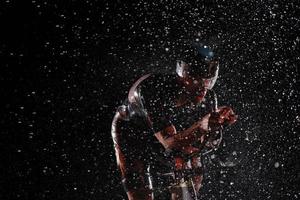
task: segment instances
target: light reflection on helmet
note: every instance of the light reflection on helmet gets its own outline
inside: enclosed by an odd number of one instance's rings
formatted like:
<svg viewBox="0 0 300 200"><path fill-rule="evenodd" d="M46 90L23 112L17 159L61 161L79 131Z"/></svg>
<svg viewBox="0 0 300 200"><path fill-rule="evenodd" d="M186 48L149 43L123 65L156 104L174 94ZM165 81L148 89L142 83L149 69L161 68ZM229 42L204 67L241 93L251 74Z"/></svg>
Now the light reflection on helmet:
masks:
<svg viewBox="0 0 300 200"><path fill-rule="evenodd" d="M204 87L207 89L212 89L215 83L218 76L219 66L219 62L211 48L205 45L198 43L194 43L194 44L184 47L183 51L182 51L180 60L177 61L176 68L176 73L181 77L191 76L194 77L201 77L204 83Z"/></svg>

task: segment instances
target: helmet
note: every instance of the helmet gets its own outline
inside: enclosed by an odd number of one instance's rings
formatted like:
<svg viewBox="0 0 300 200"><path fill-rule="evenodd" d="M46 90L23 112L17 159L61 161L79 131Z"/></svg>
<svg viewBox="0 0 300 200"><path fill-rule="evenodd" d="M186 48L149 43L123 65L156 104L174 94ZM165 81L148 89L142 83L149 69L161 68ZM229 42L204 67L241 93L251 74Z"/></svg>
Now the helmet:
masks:
<svg viewBox="0 0 300 200"><path fill-rule="evenodd" d="M184 46L184 47L181 53L181 58L177 61L176 68L176 72L179 76L184 78L188 76L195 77L201 77L203 80L207 89L212 89L215 83L218 76L219 64L218 58L216 60L215 54L211 48L207 46L200 43L193 43L195 44Z"/></svg>

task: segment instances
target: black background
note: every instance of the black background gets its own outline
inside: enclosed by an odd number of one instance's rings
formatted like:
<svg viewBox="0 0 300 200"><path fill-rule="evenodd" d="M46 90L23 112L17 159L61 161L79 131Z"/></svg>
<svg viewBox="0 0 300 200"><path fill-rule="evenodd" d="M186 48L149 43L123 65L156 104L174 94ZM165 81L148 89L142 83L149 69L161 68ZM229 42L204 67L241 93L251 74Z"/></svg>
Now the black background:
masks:
<svg viewBox="0 0 300 200"><path fill-rule="evenodd" d="M220 76L215 88L219 98L219 105L231 105L239 116L239 121L226 132L225 140L226 146L214 154L216 158L206 157L206 168L204 185L201 192L201 199L300 199L299 182L300 178L299 163L299 134L296 129L299 125L298 67L299 63L299 19L296 14L299 9L299 1L225 1L210 0L185 2L176 0L140 2L118 1L49 1L23 1L5 0L0 3L1 36L0 43L1 68L1 96L4 101L1 105L1 151L1 188L0 199L123 199L124 195L116 165L110 133L110 126L114 111L125 97L131 83L142 74L152 71L162 71L174 70L174 65L178 50L184 41L198 39L214 47L221 60ZM224 162L231 159L236 165L232 167L223 167L216 163L220 160Z"/></svg>

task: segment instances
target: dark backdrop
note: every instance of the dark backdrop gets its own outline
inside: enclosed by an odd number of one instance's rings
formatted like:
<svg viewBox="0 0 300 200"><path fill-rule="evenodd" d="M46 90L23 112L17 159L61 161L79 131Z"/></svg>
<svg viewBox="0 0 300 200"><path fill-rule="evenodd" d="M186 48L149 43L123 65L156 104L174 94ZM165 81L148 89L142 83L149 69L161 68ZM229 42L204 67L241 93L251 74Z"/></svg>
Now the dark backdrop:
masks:
<svg viewBox="0 0 300 200"><path fill-rule="evenodd" d="M1 105L1 150L1 176L0 199L123 199L124 195L116 165L110 133L110 124L115 110L125 97L131 83L139 76L150 71L167 71L174 70L174 62L183 42L197 38L214 47L221 61L220 76L215 88L219 98L219 105L231 105L239 116L239 121L226 131L224 148L205 157L205 180L201 195L203 199L300 199L299 186L300 175L299 166L299 134L296 129L299 125L298 69L299 65L299 19L296 13L299 9L299 1L235 1L204 0L188 2L173 0L147 2L75 0L55 1L26 1L6 0L1 2L0 11L1 33L0 44L1 66L1 96L4 101ZM228 163L225 167L219 163Z"/></svg>

